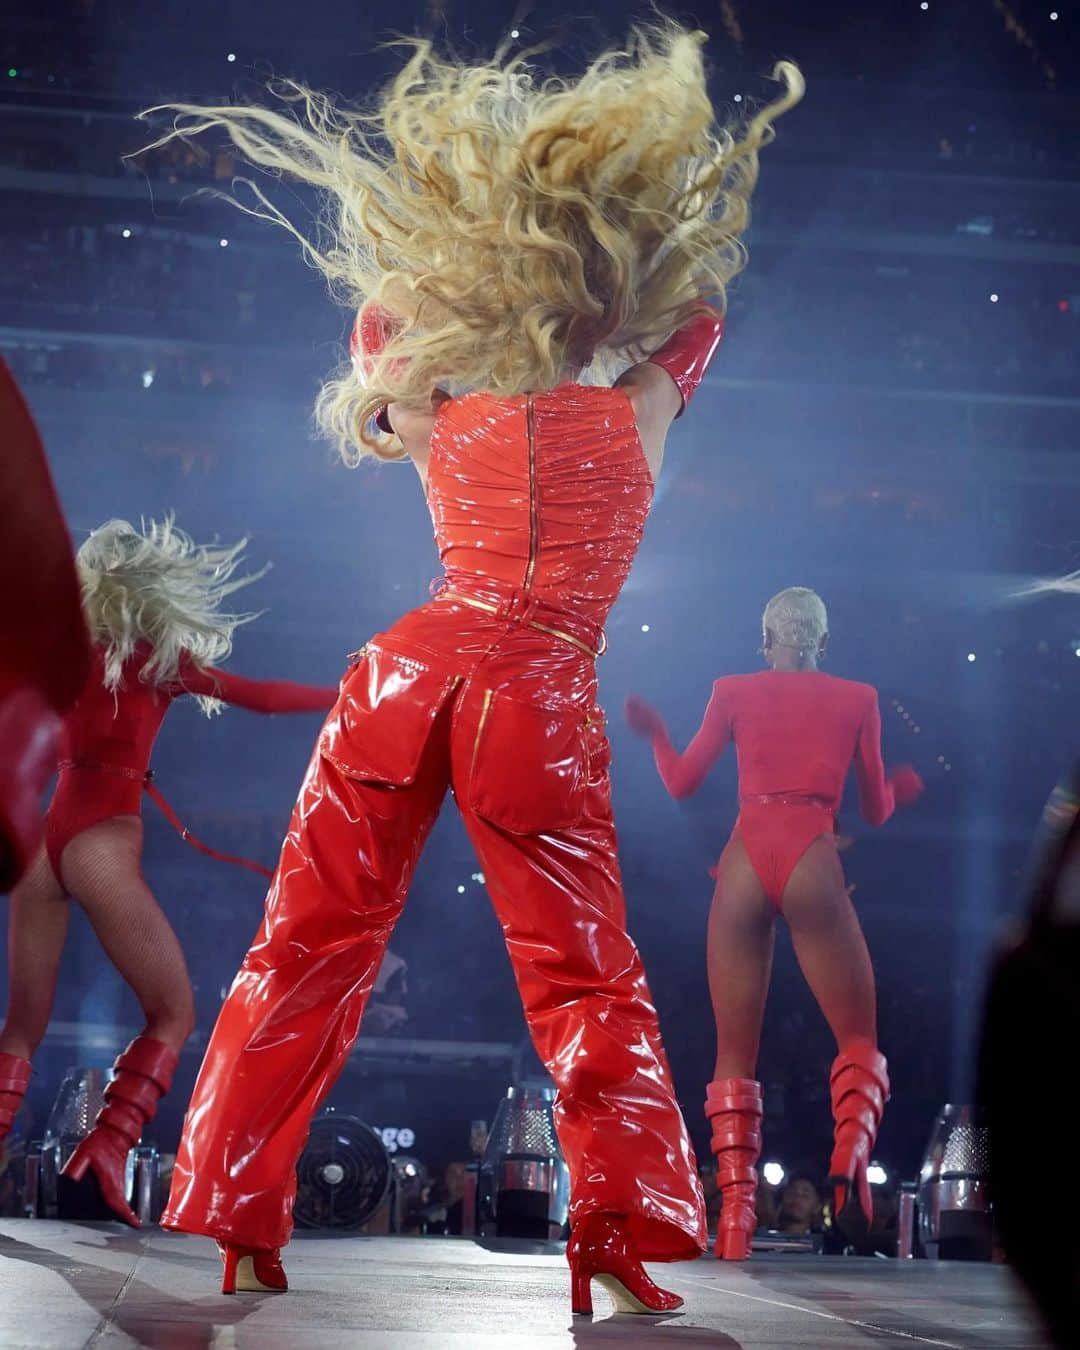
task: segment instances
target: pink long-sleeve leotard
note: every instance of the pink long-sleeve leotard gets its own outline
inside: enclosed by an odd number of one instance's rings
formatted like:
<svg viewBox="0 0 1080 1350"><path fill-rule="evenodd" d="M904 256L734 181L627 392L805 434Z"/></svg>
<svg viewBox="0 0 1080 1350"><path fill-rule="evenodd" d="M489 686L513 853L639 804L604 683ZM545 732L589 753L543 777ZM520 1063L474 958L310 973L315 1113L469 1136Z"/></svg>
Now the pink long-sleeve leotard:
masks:
<svg viewBox="0 0 1080 1350"><path fill-rule="evenodd" d="M740 812L735 829L770 899L779 909L791 873L810 845L821 836L832 837L848 770L854 759L862 813L871 826L884 825L898 805L914 798L922 786L913 770L905 767L886 777L882 758L880 710L875 688L815 671L785 672L772 671L717 679L700 729L682 755L676 751L661 723L653 735L654 758L665 786L676 799L695 793L728 743L734 740L738 756Z"/></svg>

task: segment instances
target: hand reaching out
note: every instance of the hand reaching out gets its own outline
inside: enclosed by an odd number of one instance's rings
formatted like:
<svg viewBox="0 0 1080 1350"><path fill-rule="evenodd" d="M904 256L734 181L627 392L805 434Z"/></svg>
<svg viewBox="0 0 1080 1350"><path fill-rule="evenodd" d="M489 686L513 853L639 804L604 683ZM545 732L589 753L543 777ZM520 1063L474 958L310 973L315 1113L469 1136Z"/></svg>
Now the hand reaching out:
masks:
<svg viewBox="0 0 1080 1350"><path fill-rule="evenodd" d="M911 805L920 797L926 788L920 776L911 765L900 765L890 775L889 780L893 788L897 807L905 807Z"/></svg>
<svg viewBox="0 0 1080 1350"><path fill-rule="evenodd" d="M662 728L662 720L658 712L640 696L632 694L626 699L624 710L627 722L631 729L636 735L647 738L653 738Z"/></svg>

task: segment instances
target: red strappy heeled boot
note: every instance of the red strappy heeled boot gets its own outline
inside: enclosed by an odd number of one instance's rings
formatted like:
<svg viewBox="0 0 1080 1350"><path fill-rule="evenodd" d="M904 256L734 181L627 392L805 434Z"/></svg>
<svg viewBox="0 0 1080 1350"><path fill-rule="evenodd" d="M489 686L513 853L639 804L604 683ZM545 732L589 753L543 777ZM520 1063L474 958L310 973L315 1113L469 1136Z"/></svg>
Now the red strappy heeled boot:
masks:
<svg viewBox="0 0 1080 1350"><path fill-rule="evenodd" d="M219 1241L218 1246L224 1266L221 1293L228 1295L245 1292L285 1293L288 1289L288 1281L281 1262L279 1249L260 1249Z"/></svg>
<svg viewBox="0 0 1080 1350"><path fill-rule="evenodd" d="M762 1145L761 1126L763 1111L762 1086L755 1080L732 1078L708 1084L705 1111L712 1126L711 1147L717 1162L717 1183L723 1198L715 1249L717 1259L742 1261L749 1257L756 1218L757 1163Z"/></svg>
<svg viewBox="0 0 1080 1350"><path fill-rule="evenodd" d="M867 1171L885 1105L890 1093L886 1058L870 1042L855 1042L841 1049L832 1067L830 1080L834 1131L834 1147L831 1160L829 1182L834 1191L835 1218L844 1212L855 1196L868 1226L873 1220L872 1196Z"/></svg>
<svg viewBox="0 0 1080 1350"><path fill-rule="evenodd" d="M589 1316L592 1312L591 1281L597 1278L612 1299L619 1313L660 1314L680 1308L684 1301L681 1297L657 1286L645 1271L626 1233L624 1217L615 1214L595 1212L586 1216L572 1231L566 1252L572 1279L572 1312Z"/></svg>
<svg viewBox="0 0 1080 1350"><path fill-rule="evenodd" d="M27 1090L31 1076L31 1063L27 1060L9 1053L0 1053L0 1146L7 1136Z"/></svg>
<svg viewBox="0 0 1080 1350"><path fill-rule="evenodd" d="M125 1194L125 1171L128 1152L140 1139L144 1127L155 1115L160 1098L169 1090L178 1061L177 1053L160 1041L141 1034L122 1052L113 1066L114 1076L105 1089L105 1102L90 1133L78 1146L61 1173L77 1182L91 1170L96 1178L104 1200L119 1218L133 1227L141 1227L139 1219L127 1202Z"/></svg>

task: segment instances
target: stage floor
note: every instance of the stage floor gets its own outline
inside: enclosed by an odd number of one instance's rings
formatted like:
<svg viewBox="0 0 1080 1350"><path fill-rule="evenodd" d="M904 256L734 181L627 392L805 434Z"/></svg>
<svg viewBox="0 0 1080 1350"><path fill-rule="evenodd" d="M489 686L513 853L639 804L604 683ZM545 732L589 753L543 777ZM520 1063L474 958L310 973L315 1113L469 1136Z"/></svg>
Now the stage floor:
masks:
<svg viewBox="0 0 1080 1350"><path fill-rule="evenodd" d="M139 1235L112 1225L0 1220L0 1346L45 1350L125 1350L136 1346L159 1350L407 1350L468 1350L631 1345L638 1347L727 1347L757 1350L922 1346L1015 1350L1044 1344L1005 1268L787 1255L757 1256L744 1266L724 1265L708 1259L652 1271L687 1299L682 1312L659 1319L614 1315L603 1291L595 1289L595 1320L570 1317L566 1265L558 1250L502 1242L496 1251L459 1238L298 1239L288 1249L287 1268L294 1289L287 1296L218 1295L220 1264L210 1241L152 1231Z"/></svg>

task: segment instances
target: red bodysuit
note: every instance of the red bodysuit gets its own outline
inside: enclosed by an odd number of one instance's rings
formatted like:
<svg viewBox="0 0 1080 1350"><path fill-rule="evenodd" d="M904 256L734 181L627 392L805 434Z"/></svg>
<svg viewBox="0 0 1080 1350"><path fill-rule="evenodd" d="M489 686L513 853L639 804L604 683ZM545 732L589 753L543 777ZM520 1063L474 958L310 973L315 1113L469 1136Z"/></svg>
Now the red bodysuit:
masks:
<svg viewBox="0 0 1080 1350"><path fill-rule="evenodd" d="M114 692L105 687L104 652L101 647L94 648L90 675L79 697L64 720L59 778L46 816L45 843L55 874L60 878L60 860L65 846L83 830L118 815L139 814L153 746L170 703L186 694L211 696L264 714L325 710L336 700L338 689L275 681L254 680L214 668L199 669L190 659L182 661L179 683L158 686L141 680L139 675L149 655L149 647L141 646L123 668L121 687Z"/></svg>
<svg viewBox="0 0 1080 1350"><path fill-rule="evenodd" d="M676 799L694 794L730 740L735 742L738 757L740 812L735 828L770 899L779 909L791 873L810 845L821 836L832 837L849 766L855 760L862 813L870 825L879 826L889 819L897 805L917 793L917 778L911 769L902 769L887 780L882 761L880 712L875 688L815 671L785 672L770 670L747 676L734 676L717 680L702 725L683 755L676 752L662 726L653 739L656 763L665 786Z"/></svg>
<svg viewBox="0 0 1080 1350"><path fill-rule="evenodd" d="M677 1104L642 963L628 934L611 807L608 743L596 697L595 657L603 646L602 625L630 569L653 497L652 480L628 398L621 389L569 387L503 400L476 392L441 404L431 437L427 495L447 580L437 597L372 639L346 676L305 778L267 901L266 918L221 1010L194 1093L177 1157L164 1226L261 1248L280 1247L289 1238L297 1164L311 1121L350 1053L386 945L405 901L413 869L450 787L479 858L509 952L534 1044L558 1088L554 1120L571 1175L571 1223L595 1211L623 1215L635 1250L644 1260L695 1257L705 1246L704 1206L693 1154Z"/></svg>

